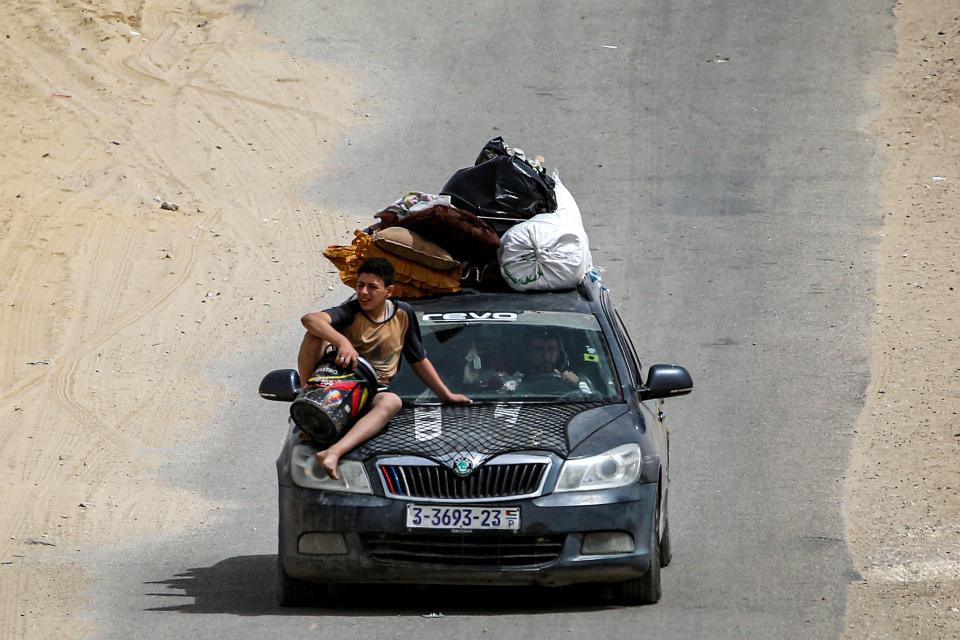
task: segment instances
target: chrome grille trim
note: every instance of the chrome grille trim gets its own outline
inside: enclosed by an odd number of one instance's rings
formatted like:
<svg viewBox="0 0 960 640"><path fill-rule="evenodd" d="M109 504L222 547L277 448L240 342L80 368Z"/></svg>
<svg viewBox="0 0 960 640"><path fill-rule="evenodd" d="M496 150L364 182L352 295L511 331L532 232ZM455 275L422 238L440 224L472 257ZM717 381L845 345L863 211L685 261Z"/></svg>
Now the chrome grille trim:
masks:
<svg viewBox="0 0 960 640"><path fill-rule="evenodd" d="M551 457L524 454L504 454L486 462L465 478L458 477L447 468L427 459L411 456L402 456L379 459L376 464L377 474L386 495L403 500L427 502L489 502L541 496L551 465Z"/></svg>

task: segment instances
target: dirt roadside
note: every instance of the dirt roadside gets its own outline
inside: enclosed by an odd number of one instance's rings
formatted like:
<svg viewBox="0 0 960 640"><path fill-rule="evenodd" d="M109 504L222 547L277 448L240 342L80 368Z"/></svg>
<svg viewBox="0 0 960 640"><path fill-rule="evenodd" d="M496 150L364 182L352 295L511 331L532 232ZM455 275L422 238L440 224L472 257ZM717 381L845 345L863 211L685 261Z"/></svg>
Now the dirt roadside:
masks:
<svg viewBox="0 0 960 640"><path fill-rule="evenodd" d="M216 518L218 506L163 485L150 474L159 463L143 451L188 439L205 420L195 399L197 380L208 386L205 362L255 339L262 325L288 321L332 282L318 251L355 222L304 204L297 191L316 177L332 141L364 120L362 109L351 101L351 80L343 71L294 59L279 51L229 2L219 0L10 0L0 3L0 97L5 133L0 155L0 435L0 639L80 637L93 623L75 618L84 577L79 562L88 550L149 533L168 533ZM205 407L216 406L216 390L205 387ZM291 281L311 282L303 291L289 291ZM178 205L177 210L161 209L158 198Z"/></svg>
<svg viewBox="0 0 960 640"><path fill-rule="evenodd" d="M954 0L920 0L896 3L898 53L894 65L884 71L873 87L880 95L882 107L873 117L869 130L888 158L881 203L885 214L877 248L876 299L872 344L872 378L857 430L846 486L848 537L855 562L864 580L851 585L844 638L960 638L960 347L960 113L960 8Z"/></svg>

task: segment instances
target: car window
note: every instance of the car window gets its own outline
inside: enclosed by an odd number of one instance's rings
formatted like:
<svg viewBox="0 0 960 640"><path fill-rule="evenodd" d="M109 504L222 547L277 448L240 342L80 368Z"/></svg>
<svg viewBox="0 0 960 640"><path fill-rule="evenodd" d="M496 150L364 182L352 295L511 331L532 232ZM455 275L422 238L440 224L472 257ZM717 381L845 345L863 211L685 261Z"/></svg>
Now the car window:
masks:
<svg viewBox="0 0 960 640"><path fill-rule="evenodd" d="M597 402L621 400L619 386L608 348L598 321L592 314L565 312L525 311L521 312L444 312L417 313L426 353L442 379L451 390L469 395L475 402ZM436 403L437 399L409 367L403 367L389 387L409 403Z"/></svg>

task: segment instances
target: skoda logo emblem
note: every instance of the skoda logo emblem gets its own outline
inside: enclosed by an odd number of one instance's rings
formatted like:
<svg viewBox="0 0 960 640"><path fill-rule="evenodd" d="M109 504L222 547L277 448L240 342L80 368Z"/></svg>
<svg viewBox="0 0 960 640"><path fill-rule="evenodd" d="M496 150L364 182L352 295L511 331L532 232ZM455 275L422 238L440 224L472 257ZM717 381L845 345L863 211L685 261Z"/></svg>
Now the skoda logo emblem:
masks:
<svg viewBox="0 0 960 640"><path fill-rule="evenodd" d="M456 474L462 477L467 475L473 470L473 462L464 457L459 457L454 462L453 469Z"/></svg>

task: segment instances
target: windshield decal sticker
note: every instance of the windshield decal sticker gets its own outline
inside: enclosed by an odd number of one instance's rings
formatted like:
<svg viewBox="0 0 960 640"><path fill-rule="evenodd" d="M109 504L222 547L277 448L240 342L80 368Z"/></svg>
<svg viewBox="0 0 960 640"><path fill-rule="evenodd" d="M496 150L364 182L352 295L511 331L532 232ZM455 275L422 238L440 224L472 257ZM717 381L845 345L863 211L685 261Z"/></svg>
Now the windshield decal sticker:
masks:
<svg viewBox="0 0 960 640"><path fill-rule="evenodd" d="M432 440L441 436L442 432L442 414L441 407L422 407L418 406L414 408L414 435L417 441L422 442Z"/></svg>
<svg viewBox="0 0 960 640"><path fill-rule="evenodd" d="M424 322L515 322L518 318L518 314L513 312L475 312L471 311L469 312L424 313L422 317Z"/></svg>

